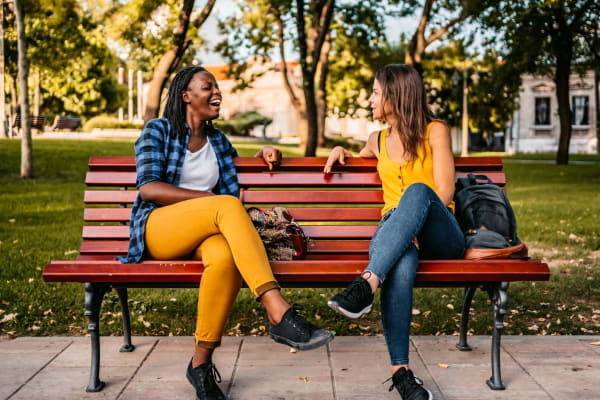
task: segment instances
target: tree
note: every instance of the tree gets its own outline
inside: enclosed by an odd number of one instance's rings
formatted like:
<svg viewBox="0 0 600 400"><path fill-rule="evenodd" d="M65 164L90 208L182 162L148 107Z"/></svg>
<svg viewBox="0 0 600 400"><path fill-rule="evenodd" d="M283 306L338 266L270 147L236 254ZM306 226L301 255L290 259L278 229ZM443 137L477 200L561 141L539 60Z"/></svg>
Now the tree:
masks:
<svg viewBox="0 0 600 400"><path fill-rule="evenodd" d="M455 74L463 68L465 60L470 60L473 64L467 75L471 75L476 71L479 78L477 83L470 81L468 98L469 126L471 130L488 134L504 130L506 124L512 119L512 112L517 108L516 99L520 85L519 75L514 72L510 65L499 60L495 51L489 51L481 58L476 54L469 54L464 42L458 39L425 55L423 62L425 81L429 102L437 117L444 119L451 126L459 126L462 115L462 85L454 83Z"/></svg>
<svg viewBox="0 0 600 400"><path fill-rule="evenodd" d="M170 77L179 67L182 63L192 63L198 46L202 43L201 39L198 35L198 31L210 14L217 0L207 0L204 6L200 12L194 12L195 0L129 0L110 4L105 10L108 15L107 20L107 34L124 47L129 66L147 71L149 66L153 73L145 75L151 78L144 109L144 122L157 117L159 112L163 90Z"/></svg>
<svg viewBox="0 0 600 400"><path fill-rule="evenodd" d="M348 74L355 74L357 70L364 71L359 60L372 56L371 50L378 39L382 41L382 3L374 0L358 2L341 2L314 0L307 4L303 1L267 0L248 0L239 13L220 23L221 30L228 38L216 47L229 61L232 66L230 74L238 83L235 89L242 89L250 85L263 72L249 68L249 56L269 57L276 51L285 88L302 124L299 128L301 138L306 137L305 155L314 155L317 145L323 137L325 121L328 111L329 94L332 88L330 75L333 70L337 77L343 76L342 69L347 69ZM295 87L291 82L286 61L286 45L297 47L302 73L302 87ZM344 63L338 62L341 54L346 57ZM341 99L340 91L336 91L335 98ZM353 50L347 46L356 46Z"/></svg>
<svg viewBox="0 0 600 400"><path fill-rule="evenodd" d="M116 110L125 94L115 81L117 59L113 51L109 49L105 36L99 23L75 0L22 0L22 4L27 11L24 22L27 33L28 60L34 76L40 76L34 82L34 91L39 94L39 108L35 106L35 112L57 114L71 113L87 117ZM7 12L6 47L6 68L14 98L17 86L13 84L17 71L17 37L13 12ZM13 110L17 107L14 103Z"/></svg>
<svg viewBox="0 0 600 400"><path fill-rule="evenodd" d="M493 6L496 2L481 0L410 0L406 1L392 0L391 3L395 5L400 3L400 8L394 13L399 16L414 15L413 10L421 9L421 14L419 18L419 23L408 44L405 56L405 63L413 66L421 73L423 72L422 63L426 48L435 42L445 37L446 33L453 37L457 28L463 23L478 16L484 10L491 5ZM430 28L428 32L428 25Z"/></svg>
<svg viewBox="0 0 600 400"><path fill-rule="evenodd" d="M31 132L31 126L29 108L28 81L29 67L27 57L27 47L24 17L23 5L20 0L14 0L15 13L17 29L18 55L18 69L20 92L19 100L21 111L22 144L21 151L21 167L20 176L23 178L31 178L33 174L32 145Z"/></svg>
<svg viewBox="0 0 600 400"><path fill-rule="evenodd" d="M569 81L573 62L584 65L590 63L590 53L586 51L586 43L597 41L598 25L600 18L600 4L594 0L557 0L553 1L529 0L508 0L502 2L482 15L482 22L490 28L495 30L497 40L503 42L506 61L518 71L551 76L555 82L560 124L560 135L557 156L557 164L564 165L568 164L569 152L569 144L571 136L571 115L569 91Z"/></svg>

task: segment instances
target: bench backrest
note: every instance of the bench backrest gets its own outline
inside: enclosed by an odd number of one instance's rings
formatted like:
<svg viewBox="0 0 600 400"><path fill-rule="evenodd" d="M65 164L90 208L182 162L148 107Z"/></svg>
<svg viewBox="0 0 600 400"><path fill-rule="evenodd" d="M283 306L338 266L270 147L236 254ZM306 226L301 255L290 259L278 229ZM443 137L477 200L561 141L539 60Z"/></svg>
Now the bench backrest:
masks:
<svg viewBox="0 0 600 400"><path fill-rule="evenodd" d="M56 116L53 123L52 128L53 130L60 129L69 129L73 130L79 127L81 123L81 119L82 118L78 117Z"/></svg>
<svg viewBox="0 0 600 400"><path fill-rule="evenodd" d="M34 129L43 129L45 125L46 121L48 117L45 115L31 115L30 118L31 124L31 128ZM21 115L17 114L14 119L14 121L12 127L20 129L21 127Z"/></svg>
<svg viewBox="0 0 600 400"><path fill-rule="evenodd" d="M285 205L311 238L308 259L367 259L369 241L376 229L383 201L379 178L376 171L376 160L355 158L349 160L345 166L337 166L332 174L322 174L326 158L285 158L276 171L270 172L261 158L239 157L235 161L242 193L242 200L246 205L269 208L278 205ZM86 182L83 237L79 259L109 260L127 251L128 239L128 222L130 218L131 206L137 196L135 162L134 157L91 157ZM455 158L457 178L470 172L487 174L497 185L504 186L506 179L502 169L502 159L497 157Z"/></svg>

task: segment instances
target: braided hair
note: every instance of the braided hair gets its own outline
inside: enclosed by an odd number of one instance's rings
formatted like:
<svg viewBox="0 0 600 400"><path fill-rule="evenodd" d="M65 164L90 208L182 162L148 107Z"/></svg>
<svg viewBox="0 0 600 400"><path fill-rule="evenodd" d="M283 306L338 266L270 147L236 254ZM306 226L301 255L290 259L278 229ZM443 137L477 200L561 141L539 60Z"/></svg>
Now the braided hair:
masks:
<svg viewBox="0 0 600 400"><path fill-rule="evenodd" d="M169 87L166 105L163 111L163 117L170 121L172 128L171 135L183 137L187 134L186 123L186 104L183 100L181 93L189 88L188 86L194 75L199 72L208 72L204 67L198 66L193 66L184 68L175 75ZM206 122L207 127L212 128L211 122ZM210 128L206 133L210 133Z"/></svg>

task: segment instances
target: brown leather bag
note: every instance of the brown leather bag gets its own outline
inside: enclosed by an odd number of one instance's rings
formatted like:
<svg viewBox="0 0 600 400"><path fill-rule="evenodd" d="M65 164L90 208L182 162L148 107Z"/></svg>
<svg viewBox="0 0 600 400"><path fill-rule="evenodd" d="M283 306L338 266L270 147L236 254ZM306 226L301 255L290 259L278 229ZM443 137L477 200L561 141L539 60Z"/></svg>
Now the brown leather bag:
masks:
<svg viewBox="0 0 600 400"><path fill-rule="evenodd" d="M523 258L528 257L528 250L527 246L523 243L506 248L497 249L477 248L470 248L466 250L464 258L468 260L498 259Z"/></svg>
<svg viewBox="0 0 600 400"><path fill-rule="evenodd" d="M308 241L300 225L295 222L288 210L284 207L275 207L271 210L267 210L263 211L255 207L251 207L247 211L264 245L269 260L278 261L301 259L306 257Z"/></svg>
<svg viewBox="0 0 600 400"><path fill-rule="evenodd" d="M521 242L515 245L511 245L501 234L487 229L484 225L477 229L472 229L466 232L465 239L467 249L464 258L470 260L496 259L519 258L528 258L528 249L526 245Z"/></svg>

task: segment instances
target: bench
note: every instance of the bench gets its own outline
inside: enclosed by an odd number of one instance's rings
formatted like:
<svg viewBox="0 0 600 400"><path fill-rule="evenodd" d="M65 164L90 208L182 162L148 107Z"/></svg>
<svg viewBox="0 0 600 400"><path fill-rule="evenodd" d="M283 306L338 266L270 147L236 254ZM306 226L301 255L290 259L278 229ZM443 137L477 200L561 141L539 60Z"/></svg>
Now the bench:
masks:
<svg viewBox="0 0 600 400"><path fill-rule="evenodd" d="M49 128L53 131L64 129L74 130L81 126L81 117L56 116L54 120L53 125Z"/></svg>
<svg viewBox="0 0 600 400"><path fill-rule="evenodd" d="M375 160L352 158L343 166L336 166L335 173L323 175L324 158L285 158L276 171L269 171L261 158L240 157L235 160L241 189L241 199L246 206L270 207L284 204L304 228L310 239L308 256L304 260L270 262L276 277L283 287L345 287L367 266L369 241L380 218L382 195ZM105 384L99 380L100 341L99 313L104 293L116 289L122 310L124 341L121 351L132 351L127 288L148 287L197 287L202 275L202 262L192 260L146 261L133 265L121 264L113 258L128 252L128 223L132 204L137 196L134 157L91 157L86 178L87 189L84 195L84 204L92 206L84 210L83 239L77 259L70 261L52 261L44 268L43 279L47 282L80 282L85 284L85 309L92 346L91 379L86 391L100 391ZM419 287L465 287L459 338L457 348L468 352L467 329L471 301L477 288L487 291L491 300L493 333L491 343L492 375L487 382L491 389L504 389L500 368L500 343L504 316L507 310L507 293L510 281L542 281L550 279L548 266L539 260L525 259L506 260L421 260L415 285ZM500 158L456 158L457 178L471 172L487 174L498 185L505 186L505 179Z"/></svg>
<svg viewBox="0 0 600 400"><path fill-rule="evenodd" d="M31 129L44 130L45 125L48 117L45 115L30 115ZM17 130L18 134L20 134L21 124L21 116L19 112L13 119L12 128Z"/></svg>

